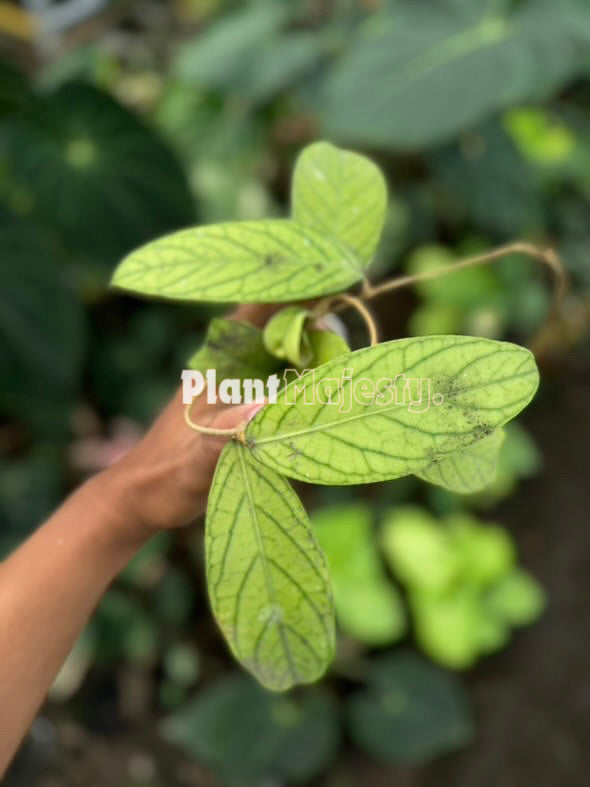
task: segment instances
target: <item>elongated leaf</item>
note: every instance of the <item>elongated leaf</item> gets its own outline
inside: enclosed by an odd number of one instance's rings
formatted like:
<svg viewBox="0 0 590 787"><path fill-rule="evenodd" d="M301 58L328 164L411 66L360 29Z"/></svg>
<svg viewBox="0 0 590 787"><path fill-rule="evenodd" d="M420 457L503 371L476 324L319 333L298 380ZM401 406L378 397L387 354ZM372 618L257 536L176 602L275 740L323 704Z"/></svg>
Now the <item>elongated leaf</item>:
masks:
<svg viewBox="0 0 590 787"><path fill-rule="evenodd" d="M299 500L285 479L254 461L245 447L231 442L225 447L218 464L209 500L206 529L207 576L210 597L214 613L236 657L270 690L284 690L298 683L308 683L319 678L330 661L334 644L334 617L332 597L324 557L314 538L308 518Z"/></svg>
<svg viewBox="0 0 590 787"><path fill-rule="evenodd" d="M538 371L530 351L513 344L463 336L433 336L398 340L360 350L332 361L291 382L279 395L278 401L260 411L246 428L250 449L259 461L291 477L312 483L344 485L381 481L417 472L490 433L517 415L531 399L538 385ZM397 389L390 387L397 377Z"/></svg>
<svg viewBox="0 0 590 787"><path fill-rule="evenodd" d="M281 363L268 353L263 344L262 331L249 323L236 320L216 318L211 321L204 344L188 361L188 368L200 371L205 374L208 369L216 369L218 379L231 378L245 379L250 378L263 379L278 369Z"/></svg>
<svg viewBox="0 0 590 787"><path fill-rule="evenodd" d="M157 295L181 300L231 302L281 302L313 297L339 291L360 280L361 272L352 252L340 244L326 239L316 230L288 220L264 220L249 222L225 223L181 231L157 240L130 254L115 271L112 283L118 287L149 295Z"/></svg>
<svg viewBox="0 0 590 787"><path fill-rule="evenodd" d="M584 68L582 53L587 46L590 15L586 4L577 0L530 0L509 13L495 3L485 15L470 13L470 3L457 4L455 14L441 3L394 0L384 5L359 32L351 47L335 63L320 89L317 104L324 132L332 138L343 141L409 149L421 148L451 137L501 108L553 91Z"/></svg>
<svg viewBox="0 0 590 787"><path fill-rule="evenodd" d="M497 472L499 454L505 435L503 429L498 429L487 436L461 450L456 452L441 460L436 460L416 474L421 479L460 494L469 494L483 489L495 480Z"/></svg>
<svg viewBox="0 0 590 787"><path fill-rule="evenodd" d="M307 147L300 155L294 173L292 193L292 216L301 223L316 227L324 233L350 247L361 261L366 264L370 263L380 238L384 223L387 203L387 191L384 179L378 168L366 157L340 149L326 142L319 142Z"/></svg>

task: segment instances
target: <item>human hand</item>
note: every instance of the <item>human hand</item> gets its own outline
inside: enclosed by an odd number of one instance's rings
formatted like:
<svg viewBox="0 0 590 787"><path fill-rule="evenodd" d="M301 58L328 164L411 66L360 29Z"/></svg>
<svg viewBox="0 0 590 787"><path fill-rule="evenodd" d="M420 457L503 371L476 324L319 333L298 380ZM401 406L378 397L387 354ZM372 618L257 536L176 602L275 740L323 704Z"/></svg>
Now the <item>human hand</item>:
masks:
<svg viewBox="0 0 590 787"><path fill-rule="evenodd" d="M141 440L120 460L93 478L88 485L97 504L111 507L116 519L133 539L143 539L162 529L172 529L188 524L204 512L216 463L227 437L202 434L190 429L184 419L184 408L181 388L176 394ZM250 420L263 405L258 403L235 406L212 405L199 398L192 407L191 417L201 425L218 429L232 429ZM229 316L262 326L276 307L264 305L243 305Z"/></svg>

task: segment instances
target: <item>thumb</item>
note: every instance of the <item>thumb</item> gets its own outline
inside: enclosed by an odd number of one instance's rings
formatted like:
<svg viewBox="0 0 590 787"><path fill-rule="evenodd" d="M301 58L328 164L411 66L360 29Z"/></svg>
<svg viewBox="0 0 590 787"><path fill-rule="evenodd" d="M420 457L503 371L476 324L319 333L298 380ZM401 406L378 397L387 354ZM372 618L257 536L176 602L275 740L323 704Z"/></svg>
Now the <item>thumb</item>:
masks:
<svg viewBox="0 0 590 787"><path fill-rule="evenodd" d="M250 421L265 405L267 401L262 401L228 407L220 411L214 418L211 424L212 427L222 429L232 429Z"/></svg>

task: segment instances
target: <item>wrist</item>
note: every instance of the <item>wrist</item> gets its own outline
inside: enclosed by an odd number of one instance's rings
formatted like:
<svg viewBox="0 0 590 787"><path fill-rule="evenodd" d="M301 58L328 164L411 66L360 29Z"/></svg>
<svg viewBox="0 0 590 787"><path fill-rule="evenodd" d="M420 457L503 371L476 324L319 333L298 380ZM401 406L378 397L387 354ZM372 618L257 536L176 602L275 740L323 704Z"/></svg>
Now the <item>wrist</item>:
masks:
<svg viewBox="0 0 590 787"><path fill-rule="evenodd" d="M99 473L84 483L76 493L84 507L88 506L98 513L99 528L106 547L125 559L130 559L153 534L145 526L132 501L132 493L118 464Z"/></svg>

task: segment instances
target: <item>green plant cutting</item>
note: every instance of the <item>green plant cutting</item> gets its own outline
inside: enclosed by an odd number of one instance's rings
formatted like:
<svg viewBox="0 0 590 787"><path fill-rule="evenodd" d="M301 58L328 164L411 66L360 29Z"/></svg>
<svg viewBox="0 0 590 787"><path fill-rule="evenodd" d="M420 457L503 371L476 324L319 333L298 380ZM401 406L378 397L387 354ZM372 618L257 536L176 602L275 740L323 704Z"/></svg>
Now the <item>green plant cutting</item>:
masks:
<svg viewBox="0 0 590 787"><path fill-rule="evenodd" d="M540 375L531 351L514 344L476 337L452 335L422 336L379 343L370 301L416 281L413 275L373 285L366 276L382 233L387 207L387 188L380 170L364 156L319 141L304 149L295 165L290 218L215 224L179 231L148 244L126 257L114 273L113 285L139 294L192 302L285 304L261 330L237 321L214 319L203 347L189 360L189 368L204 373L215 368L218 378L263 379L289 367L276 401L265 405L248 424L233 430L211 430L194 422L187 403L187 428L231 436L220 457L209 497L205 534L207 582L212 609L235 657L267 688L278 691L319 679L331 662L335 643L334 603L327 565L306 513L288 479L323 485L357 485L416 475L432 483L463 493L476 491L492 481L504 425L520 413L536 393ZM320 329L325 314L354 308L365 321L371 345L352 352L340 336ZM561 269L554 253L522 242L424 274L435 277L517 253L540 259L559 274ZM428 408L400 406L391 389L399 379L427 381L439 398ZM344 413L333 400L349 396L350 406Z"/></svg>

